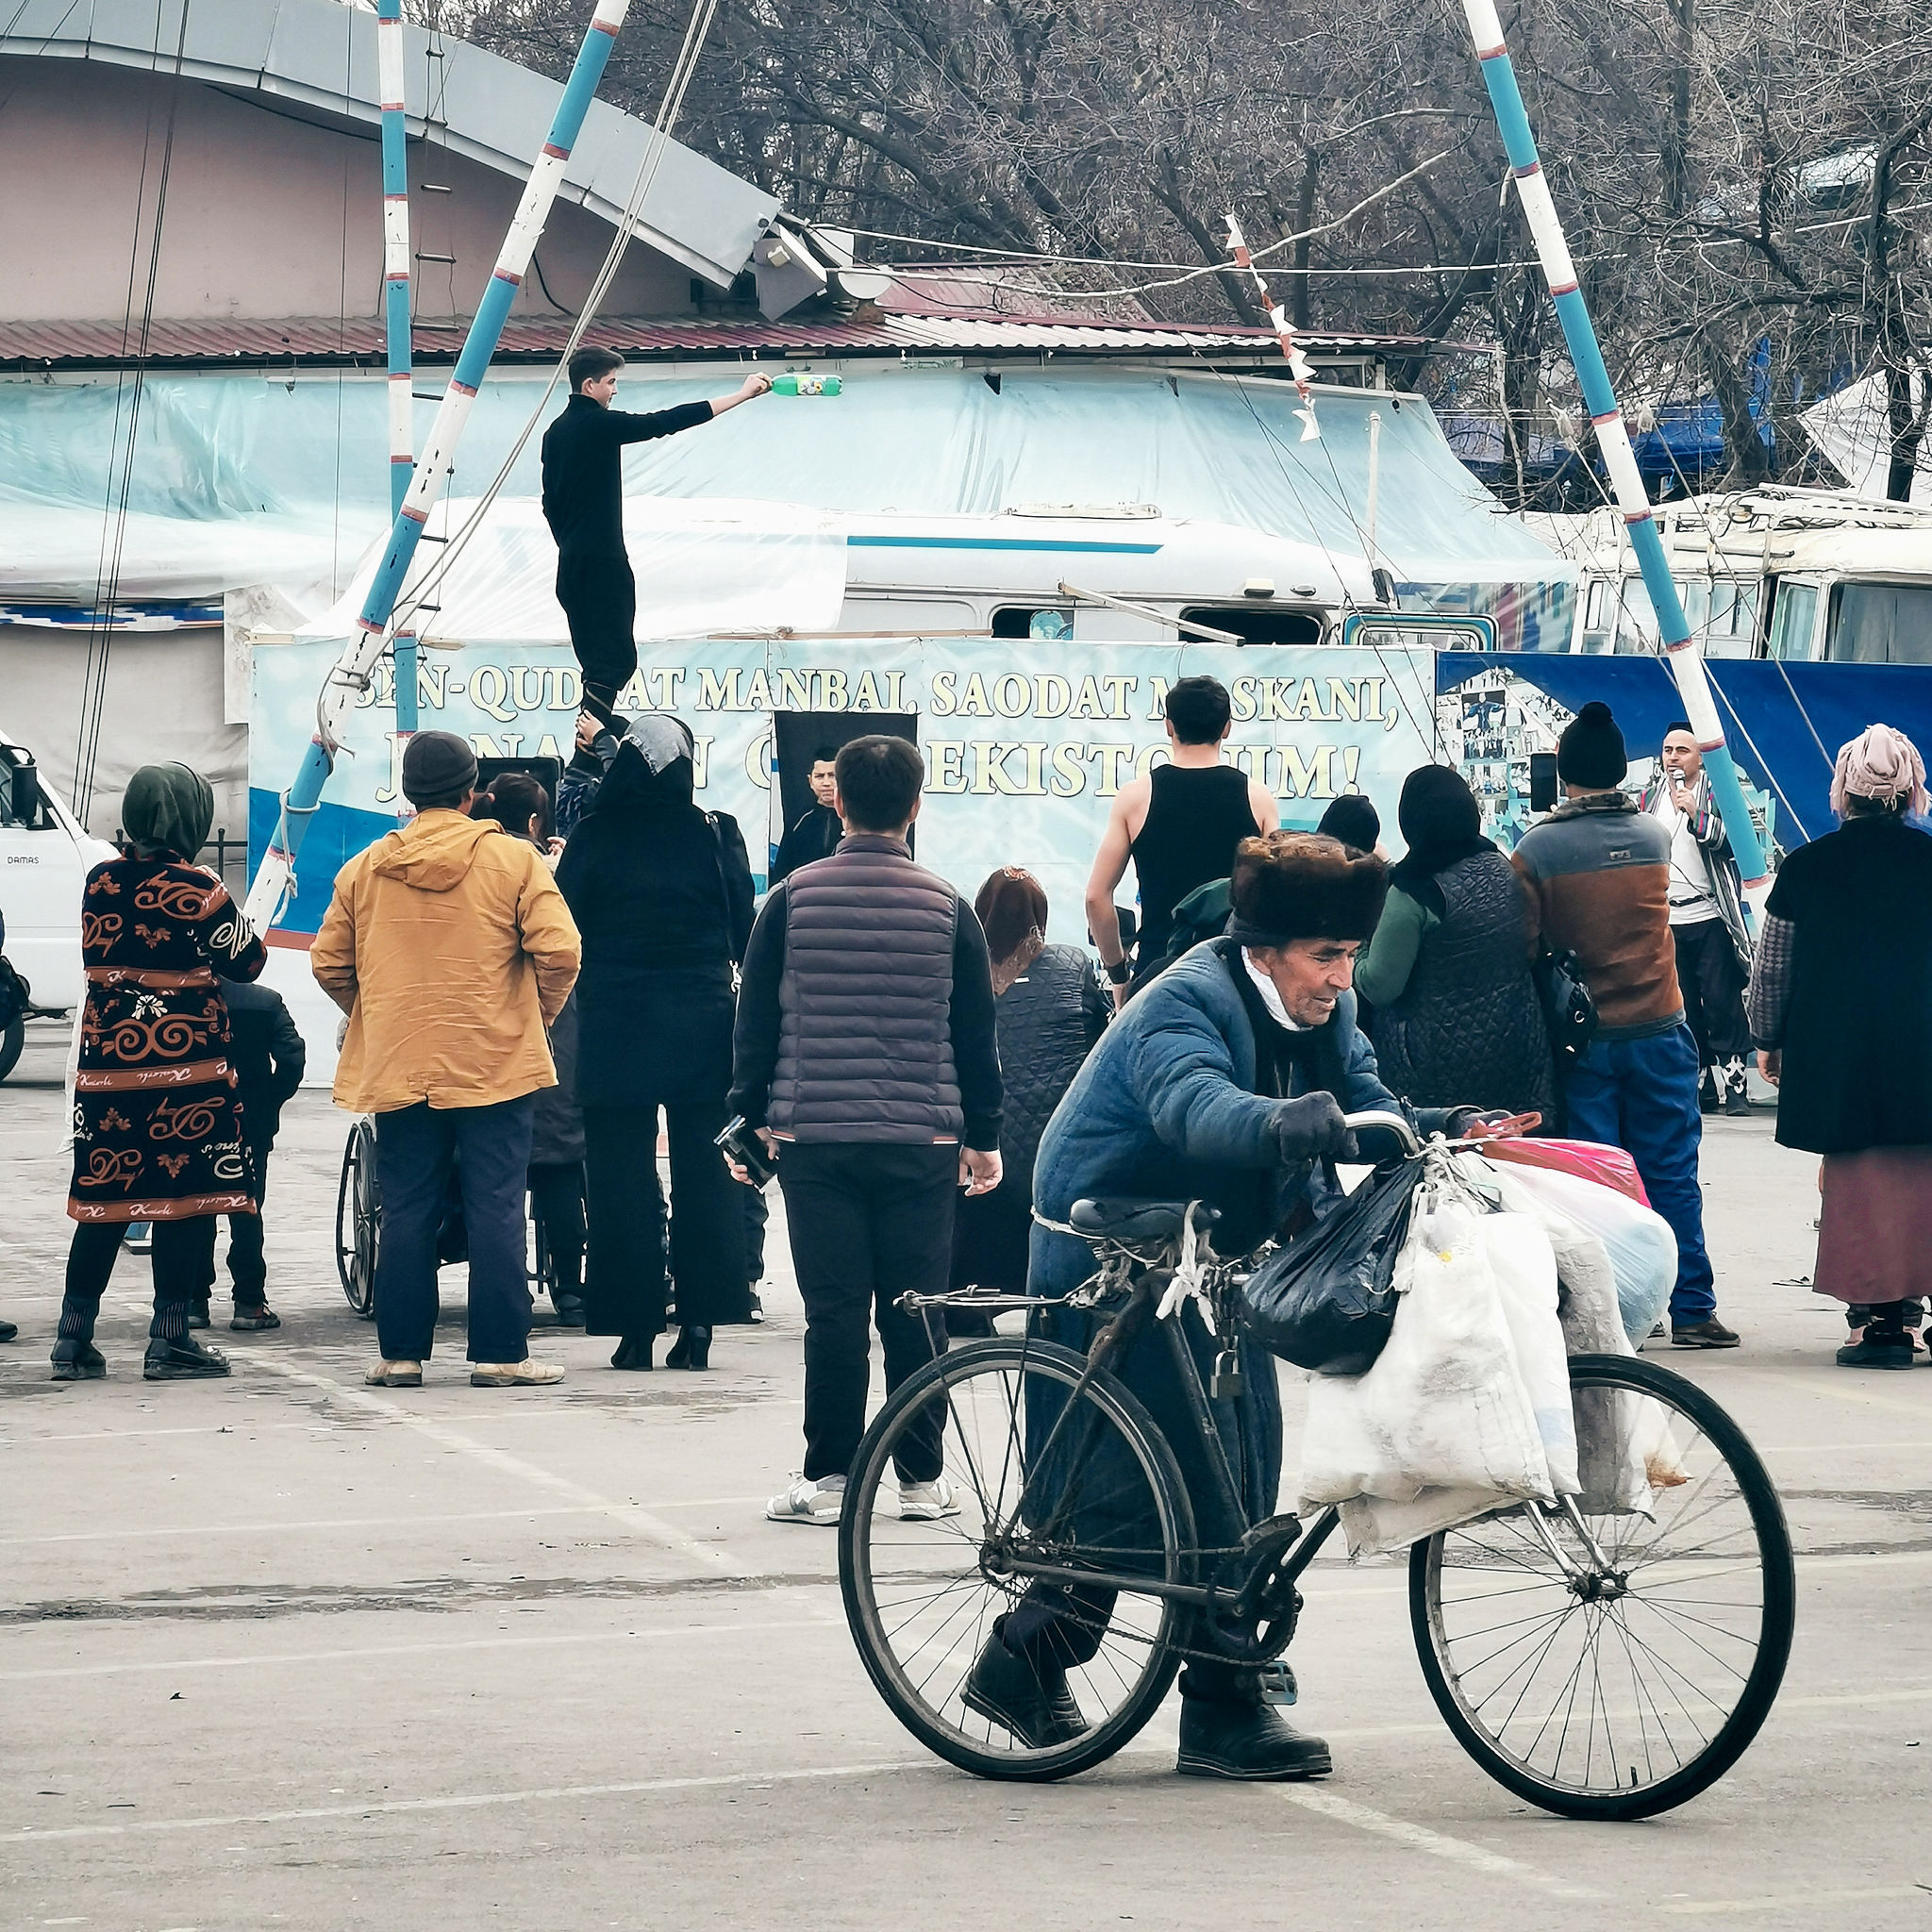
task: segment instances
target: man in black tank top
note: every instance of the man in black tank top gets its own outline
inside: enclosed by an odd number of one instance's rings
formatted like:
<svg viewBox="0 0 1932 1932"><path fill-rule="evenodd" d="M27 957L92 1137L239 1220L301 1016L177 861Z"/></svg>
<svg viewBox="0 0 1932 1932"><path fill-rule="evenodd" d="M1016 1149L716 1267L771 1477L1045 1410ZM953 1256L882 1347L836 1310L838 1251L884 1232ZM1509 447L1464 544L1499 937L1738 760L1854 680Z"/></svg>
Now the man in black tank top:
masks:
<svg viewBox="0 0 1932 1932"><path fill-rule="evenodd" d="M1199 886L1230 875L1236 848L1242 839L1279 827L1278 803L1263 784L1223 763L1221 747L1231 727L1231 702L1225 687L1209 675L1182 677L1168 693L1165 705L1171 761L1124 785L1115 800L1086 891L1085 907L1091 933L1120 1005L1158 966L1167 950L1175 907ZM1127 968L1113 897L1131 858L1136 871L1141 907L1136 970Z"/></svg>

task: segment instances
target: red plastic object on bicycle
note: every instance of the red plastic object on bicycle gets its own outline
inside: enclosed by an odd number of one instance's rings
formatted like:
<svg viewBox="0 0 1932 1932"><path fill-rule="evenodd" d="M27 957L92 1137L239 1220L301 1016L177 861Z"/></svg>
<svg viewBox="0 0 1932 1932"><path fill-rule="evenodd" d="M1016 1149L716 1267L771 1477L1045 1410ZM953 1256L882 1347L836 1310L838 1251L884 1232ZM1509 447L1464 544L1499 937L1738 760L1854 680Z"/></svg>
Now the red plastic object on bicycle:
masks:
<svg viewBox="0 0 1932 1932"><path fill-rule="evenodd" d="M1554 1170L1614 1190L1647 1208L1651 1205L1631 1154L1622 1148L1603 1143L1542 1138L1483 1139L1482 1151L1489 1159Z"/></svg>

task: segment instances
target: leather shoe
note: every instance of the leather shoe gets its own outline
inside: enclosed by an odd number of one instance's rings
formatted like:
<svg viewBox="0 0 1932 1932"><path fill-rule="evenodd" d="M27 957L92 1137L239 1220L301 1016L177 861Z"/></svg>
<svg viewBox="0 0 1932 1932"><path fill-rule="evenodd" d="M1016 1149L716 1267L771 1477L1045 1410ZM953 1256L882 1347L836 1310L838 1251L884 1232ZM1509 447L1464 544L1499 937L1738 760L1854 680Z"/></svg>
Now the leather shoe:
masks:
<svg viewBox="0 0 1932 1932"><path fill-rule="evenodd" d="M996 1633L984 1644L963 1688L962 1698L967 1707L1008 1731L1018 1741L1037 1751L1065 1744L1084 1735L1089 1726L1068 1685L1063 1668L1038 1665L1010 1652Z"/></svg>
<svg viewBox="0 0 1932 1932"><path fill-rule="evenodd" d="M91 1341L57 1340L52 1352L52 1380L66 1381L105 1378L106 1359Z"/></svg>
<svg viewBox="0 0 1932 1932"><path fill-rule="evenodd" d="M0 1320L0 1343L9 1342L16 1339L18 1332L17 1324L8 1321Z"/></svg>
<svg viewBox="0 0 1932 1932"><path fill-rule="evenodd" d="M210 1327L209 1304L206 1299L193 1302L191 1306L187 1325L190 1330L204 1330Z"/></svg>
<svg viewBox="0 0 1932 1932"><path fill-rule="evenodd" d="M240 1332L264 1331L280 1328L280 1318L264 1304L257 1307L236 1306L229 1326L231 1331Z"/></svg>
<svg viewBox="0 0 1932 1932"><path fill-rule="evenodd" d="M172 1341L158 1337L150 1340L145 1356L143 1374L146 1380L204 1379L227 1376L231 1372L227 1357L185 1334L179 1341Z"/></svg>
<svg viewBox="0 0 1932 1932"><path fill-rule="evenodd" d="M672 1369L703 1371L708 1368L708 1350L713 1333L709 1326L687 1324L680 1329L678 1338L667 1353L664 1366Z"/></svg>
<svg viewBox="0 0 1932 1932"><path fill-rule="evenodd" d="M1333 1769L1329 1748L1324 1740L1298 1732L1268 1704L1211 1700L1182 1695L1178 1769L1180 1774L1254 1781L1285 1781L1326 1774Z"/></svg>
<svg viewBox="0 0 1932 1932"><path fill-rule="evenodd" d="M1713 1317L1700 1324L1685 1325L1673 1324L1670 1340L1674 1346L1697 1349L1729 1349L1740 1346L1740 1337Z"/></svg>
<svg viewBox="0 0 1932 1932"><path fill-rule="evenodd" d="M632 1337L625 1336L610 1359L610 1367L615 1370L645 1372L653 1370L652 1352L656 1336Z"/></svg>
<svg viewBox="0 0 1932 1932"><path fill-rule="evenodd" d="M580 1328L586 1324L586 1311L582 1296L559 1291L554 1298L554 1309L558 1326Z"/></svg>

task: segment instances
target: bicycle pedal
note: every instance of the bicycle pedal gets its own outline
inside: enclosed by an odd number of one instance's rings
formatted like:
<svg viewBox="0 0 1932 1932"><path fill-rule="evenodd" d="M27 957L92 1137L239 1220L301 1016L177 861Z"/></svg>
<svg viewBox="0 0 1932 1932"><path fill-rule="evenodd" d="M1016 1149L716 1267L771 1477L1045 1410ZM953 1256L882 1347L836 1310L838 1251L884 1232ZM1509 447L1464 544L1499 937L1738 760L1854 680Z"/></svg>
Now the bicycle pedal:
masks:
<svg viewBox="0 0 1932 1932"><path fill-rule="evenodd" d="M1263 1703L1275 1706L1293 1706L1298 1700L1298 1684L1291 1667L1284 1659L1276 1659L1261 1666L1259 1670L1259 1693Z"/></svg>
<svg viewBox="0 0 1932 1932"><path fill-rule="evenodd" d="M1218 1399L1239 1398L1243 1392L1243 1379L1235 1352L1230 1349L1222 1351L1217 1355L1210 1385L1211 1397Z"/></svg>

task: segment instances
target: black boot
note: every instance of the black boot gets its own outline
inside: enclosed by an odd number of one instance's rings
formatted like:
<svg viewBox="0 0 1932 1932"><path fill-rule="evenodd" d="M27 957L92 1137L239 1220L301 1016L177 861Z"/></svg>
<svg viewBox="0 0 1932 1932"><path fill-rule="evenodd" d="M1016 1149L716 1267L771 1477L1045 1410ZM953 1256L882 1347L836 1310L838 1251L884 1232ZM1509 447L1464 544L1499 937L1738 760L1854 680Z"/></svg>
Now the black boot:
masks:
<svg viewBox="0 0 1932 1932"><path fill-rule="evenodd" d="M967 1679L961 1697L968 1708L1006 1729L1022 1743L1035 1750L1063 1745L1085 1734L1089 1726L1068 1686L1064 1668L1036 1663L1008 1651L996 1631L985 1643Z"/></svg>
<svg viewBox="0 0 1932 1932"><path fill-rule="evenodd" d="M1271 1706L1261 1700L1255 1673L1230 1673L1226 1695L1192 1695L1184 1676L1177 1770L1180 1774L1256 1781L1282 1781L1328 1774L1333 1765L1326 1741L1298 1732Z"/></svg>
<svg viewBox="0 0 1932 1932"><path fill-rule="evenodd" d="M1846 1367L1900 1370L1908 1370L1914 1365L1911 1337L1903 1327L1882 1327L1875 1323L1868 1321L1859 1339L1840 1346L1836 1353L1836 1364Z"/></svg>
<svg viewBox="0 0 1932 1932"><path fill-rule="evenodd" d="M581 1294L559 1288L552 1299L558 1324L562 1327L582 1328L586 1322L586 1311Z"/></svg>
<svg viewBox="0 0 1932 1932"><path fill-rule="evenodd" d="M59 1340L55 1344L52 1352L53 1380L65 1381L105 1378L106 1359L90 1340Z"/></svg>
<svg viewBox="0 0 1932 1932"><path fill-rule="evenodd" d="M708 1349L713 1336L710 1326L688 1324L681 1327L678 1338L667 1353L665 1363L666 1368L701 1371L708 1368Z"/></svg>
<svg viewBox="0 0 1932 1932"><path fill-rule="evenodd" d="M641 1337L623 1337L610 1360L612 1369L643 1372L653 1370L652 1352L656 1337L652 1334Z"/></svg>
<svg viewBox="0 0 1932 1932"><path fill-rule="evenodd" d="M172 1341L160 1337L152 1338L147 1347L143 1374L146 1380L205 1379L227 1376L231 1372L226 1357L185 1334L180 1340Z"/></svg>

